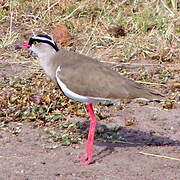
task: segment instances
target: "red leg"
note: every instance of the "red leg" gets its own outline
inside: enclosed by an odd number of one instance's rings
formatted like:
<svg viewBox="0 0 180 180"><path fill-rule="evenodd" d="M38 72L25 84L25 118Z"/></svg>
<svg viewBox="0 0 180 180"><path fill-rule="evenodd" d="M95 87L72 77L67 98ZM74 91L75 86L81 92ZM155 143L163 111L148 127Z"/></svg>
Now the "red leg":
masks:
<svg viewBox="0 0 180 180"><path fill-rule="evenodd" d="M93 108L92 104L86 104L86 107L90 115L90 126L89 130L87 143L86 146L86 151L84 156L79 158L80 164L83 165L87 165L91 163L92 161L93 148L94 138L96 126L96 119Z"/></svg>

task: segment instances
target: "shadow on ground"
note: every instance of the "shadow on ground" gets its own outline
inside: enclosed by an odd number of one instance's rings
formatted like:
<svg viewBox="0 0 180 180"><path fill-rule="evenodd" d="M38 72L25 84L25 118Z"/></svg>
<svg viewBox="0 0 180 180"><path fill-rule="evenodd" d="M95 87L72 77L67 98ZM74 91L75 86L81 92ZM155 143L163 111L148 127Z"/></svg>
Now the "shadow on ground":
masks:
<svg viewBox="0 0 180 180"><path fill-rule="evenodd" d="M130 128L119 126L110 127L103 125L105 124L97 123L96 136L94 145L98 146L105 147L105 148L96 154L94 154L94 162L104 158L105 157L111 155L115 150L115 148L120 147L145 147L154 146L154 147L158 146L162 147L175 146L180 146L180 141L178 140L172 140L171 138L154 135L152 135L156 132L145 132L141 130L137 130ZM85 121L81 123L81 128L79 133L83 133L86 132L86 137L87 135L89 125L89 121ZM106 138L109 134L110 137L113 136L117 139L106 140L108 139ZM102 126L104 128L103 132L101 129L101 136L99 130Z"/></svg>

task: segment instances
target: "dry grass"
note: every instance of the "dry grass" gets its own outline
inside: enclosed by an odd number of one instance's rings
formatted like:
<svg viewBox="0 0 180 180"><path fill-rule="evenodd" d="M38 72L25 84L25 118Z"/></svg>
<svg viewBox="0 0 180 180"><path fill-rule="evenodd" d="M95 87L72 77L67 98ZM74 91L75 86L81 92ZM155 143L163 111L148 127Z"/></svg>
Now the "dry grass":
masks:
<svg viewBox="0 0 180 180"><path fill-rule="evenodd" d="M160 155L148 153L140 152L138 153L141 154L148 156L156 157L168 159L178 161L180 161L180 159L172 157Z"/></svg>
<svg viewBox="0 0 180 180"><path fill-rule="evenodd" d="M8 47L14 43L19 36L19 41L23 41L33 34L41 32L51 33L53 27L59 25L65 25L73 35L81 39L80 46L77 46L77 50L86 54L90 54L93 49L104 51L96 56L101 59L105 55L113 53L110 57L120 62L136 61L140 57L158 60L159 64L161 62L179 61L178 45L179 27L179 4L176 0L142 1L128 1L128 0L119 2L114 0L80 1L73 0L69 1L65 0L58 1L50 0L42 1L40 0L36 1L12 0L7 2L3 0L0 13L0 19L2 26L1 48ZM108 33L108 30L112 25L121 26L125 29L126 35L125 37L116 38ZM114 48L116 52L112 51Z"/></svg>

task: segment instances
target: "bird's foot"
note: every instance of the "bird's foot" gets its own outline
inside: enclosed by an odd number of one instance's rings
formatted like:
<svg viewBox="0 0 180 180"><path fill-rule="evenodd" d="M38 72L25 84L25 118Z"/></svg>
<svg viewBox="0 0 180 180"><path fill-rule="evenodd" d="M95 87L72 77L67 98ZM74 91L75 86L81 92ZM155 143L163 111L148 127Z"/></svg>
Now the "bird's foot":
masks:
<svg viewBox="0 0 180 180"><path fill-rule="evenodd" d="M83 166L88 165L92 162L91 161L90 159L86 159L86 160L81 161L76 164Z"/></svg>
<svg viewBox="0 0 180 180"><path fill-rule="evenodd" d="M82 156L79 156L79 157L75 159L75 163L79 165L89 165L92 161L92 157L88 157L88 155L86 154Z"/></svg>
<svg viewBox="0 0 180 180"><path fill-rule="evenodd" d="M79 156L79 157L74 160L78 162L80 161L84 161L88 159L88 155L86 154L82 156Z"/></svg>

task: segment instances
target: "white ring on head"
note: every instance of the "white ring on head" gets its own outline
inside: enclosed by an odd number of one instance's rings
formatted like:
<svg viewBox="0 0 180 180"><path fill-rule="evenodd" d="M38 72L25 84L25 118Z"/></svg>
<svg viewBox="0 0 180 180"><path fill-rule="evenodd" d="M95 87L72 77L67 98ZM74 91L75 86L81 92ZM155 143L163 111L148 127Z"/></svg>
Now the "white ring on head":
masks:
<svg viewBox="0 0 180 180"><path fill-rule="evenodd" d="M48 41L55 45L55 42L54 41L44 37L33 36L32 39L37 40L43 40Z"/></svg>

